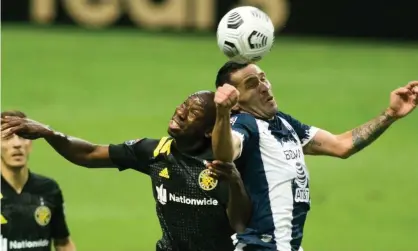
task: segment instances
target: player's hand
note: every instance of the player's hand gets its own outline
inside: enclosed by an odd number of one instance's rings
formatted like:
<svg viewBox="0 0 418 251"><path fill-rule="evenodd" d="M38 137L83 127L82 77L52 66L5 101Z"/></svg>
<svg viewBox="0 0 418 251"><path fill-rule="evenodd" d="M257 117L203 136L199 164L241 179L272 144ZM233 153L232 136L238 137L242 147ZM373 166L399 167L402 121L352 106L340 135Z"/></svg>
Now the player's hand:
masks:
<svg viewBox="0 0 418 251"><path fill-rule="evenodd" d="M211 172L210 176L215 179L230 181L241 178L240 174L236 167L234 163L224 162L223 162L216 160L212 161L214 162L210 162L206 163L206 166Z"/></svg>
<svg viewBox="0 0 418 251"><path fill-rule="evenodd" d="M395 118L401 118L407 115L413 111L417 107L418 101L418 81L410 81L406 86L398 88L391 93L390 98L390 103L389 107L386 112L391 116Z"/></svg>
<svg viewBox="0 0 418 251"><path fill-rule="evenodd" d="M32 140L47 136L51 131L47 126L42 124L38 122L27 118L23 118L11 116L1 117L1 132L3 138L7 138L15 134L23 138Z"/></svg>
<svg viewBox="0 0 418 251"><path fill-rule="evenodd" d="M228 112L238 103L239 95L239 91L233 86L229 84L224 84L223 86L219 87L215 93L215 96L214 101L218 108L219 109L227 110Z"/></svg>

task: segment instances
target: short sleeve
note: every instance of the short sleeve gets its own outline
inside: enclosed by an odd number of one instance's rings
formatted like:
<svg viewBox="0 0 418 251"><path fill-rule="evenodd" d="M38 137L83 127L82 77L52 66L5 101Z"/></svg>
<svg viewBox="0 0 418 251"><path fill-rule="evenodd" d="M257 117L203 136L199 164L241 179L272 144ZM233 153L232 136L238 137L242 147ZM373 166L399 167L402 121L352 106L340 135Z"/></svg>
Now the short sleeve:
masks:
<svg viewBox="0 0 418 251"><path fill-rule="evenodd" d="M241 139L241 150L239 156L240 156L243 150L249 143L251 141L256 137L258 137L258 129L257 124L255 119L252 115L248 114L237 114L232 116L230 121L232 130L232 133L237 136Z"/></svg>
<svg viewBox="0 0 418 251"><path fill-rule="evenodd" d="M51 221L51 227L52 229L51 234L53 239L64 239L68 237L70 235L68 227L66 222L64 210L64 201L63 197L62 192L58 185L57 186L55 195L55 208L53 214L52 212Z"/></svg>
<svg viewBox="0 0 418 251"><path fill-rule="evenodd" d="M111 144L109 147L109 154L110 158L114 165L116 165L120 171L128 169L133 169L144 173L149 175L149 163L153 156L153 150L158 146L159 140L153 139L143 138L145 139L140 139L127 141L121 144Z"/></svg>
<svg viewBox="0 0 418 251"><path fill-rule="evenodd" d="M300 141L301 141L302 146L304 146L312 140L312 139L318 131L319 129L316 127L309 125L303 123L289 115L281 112L279 112L279 116L286 120L292 127L295 131L298 136Z"/></svg>

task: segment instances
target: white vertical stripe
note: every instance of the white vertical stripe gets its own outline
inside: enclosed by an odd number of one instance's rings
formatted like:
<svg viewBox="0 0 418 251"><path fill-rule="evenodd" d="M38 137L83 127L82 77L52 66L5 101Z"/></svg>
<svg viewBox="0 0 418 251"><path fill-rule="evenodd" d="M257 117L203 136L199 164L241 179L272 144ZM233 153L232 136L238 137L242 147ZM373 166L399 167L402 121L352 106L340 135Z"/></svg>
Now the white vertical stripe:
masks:
<svg viewBox="0 0 418 251"><path fill-rule="evenodd" d="M294 145L294 142L284 143L280 143L271 133L268 129L268 122L257 120L257 123L260 135L260 151L269 190L269 197L273 220L275 228L275 239L278 250L283 251L291 251L291 247L290 243L292 239L292 226L291 222L293 217L292 213L293 209L293 196L292 192L291 181L296 175L296 170L285 158L283 152L284 148L288 148L290 144Z"/></svg>

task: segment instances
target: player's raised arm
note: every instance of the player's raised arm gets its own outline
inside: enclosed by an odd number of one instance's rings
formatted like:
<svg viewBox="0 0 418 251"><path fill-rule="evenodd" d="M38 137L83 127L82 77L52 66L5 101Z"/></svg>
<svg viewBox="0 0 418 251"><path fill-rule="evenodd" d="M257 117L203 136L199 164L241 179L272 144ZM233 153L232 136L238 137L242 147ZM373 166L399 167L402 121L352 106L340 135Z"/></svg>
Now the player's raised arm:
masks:
<svg viewBox="0 0 418 251"><path fill-rule="evenodd" d="M216 122L212 134L212 146L214 154L215 159L226 162L230 162L238 158L241 153L243 140L242 141L241 135L232 131L230 113L232 108L238 101L239 93L237 89L231 85L227 84L219 87L215 94L215 102L217 106Z"/></svg>
<svg viewBox="0 0 418 251"><path fill-rule="evenodd" d="M69 161L77 165L88 167L109 167L114 166L109 155L109 146L105 145L99 145L88 142L84 140L62 134L51 129L47 126L36 121L25 118L13 117L5 117L1 119L1 125L2 137L7 138L14 134L16 134L24 138L33 139L43 138L62 156Z"/></svg>
<svg viewBox="0 0 418 251"><path fill-rule="evenodd" d="M315 136L304 148L304 153L312 155L325 155L343 158L347 158L368 146L378 138L397 120L404 117L410 113L416 108L418 101L418 81L413 81L404 87L399 88L393 91L390 96L390 103L388 108L380 115L366 123L342 134L336 135L324 130L319 130Z"/></svg>

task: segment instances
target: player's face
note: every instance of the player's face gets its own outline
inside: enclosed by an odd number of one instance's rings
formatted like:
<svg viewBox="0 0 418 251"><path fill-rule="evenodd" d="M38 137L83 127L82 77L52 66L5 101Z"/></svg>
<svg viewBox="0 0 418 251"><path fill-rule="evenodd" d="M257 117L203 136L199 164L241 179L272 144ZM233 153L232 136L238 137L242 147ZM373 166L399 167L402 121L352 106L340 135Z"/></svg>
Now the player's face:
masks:
<svg viewBox="0 0 418 251"><path fill-rule="evenodd" d="M215 116L214 112L215 110L214 103L212 106L207 104L213 103L213 94L201 94L199 95L194 95L190 96L187 100L177 107L175 113L170 121L168 131L169 135L175 138L182 137L187 137L191 138L195 137L196 140L203 138L210 128L211 124L214 124L214 121L212 121Z"/></svg>
<svg viewBox="0 0 418 251"><path fill-rule="evenodd" d="M3 138L1 143L1 155L2 165L11 168L21 168L26 166L31 148L31 140L24 139L15 134L10 137L5 139Z"/></svg>
<svg viewBox="0 0 418 251"><path fill-rule="evenodd" d="M266 75L259 67L251 63L250 65L231 74L231 80L234 84L240 93L239 102L239 106L240 110L241 110L262 118L268 119L275 115L277 111L277 104L274 98L270 82L267 80Z"/></svg>

